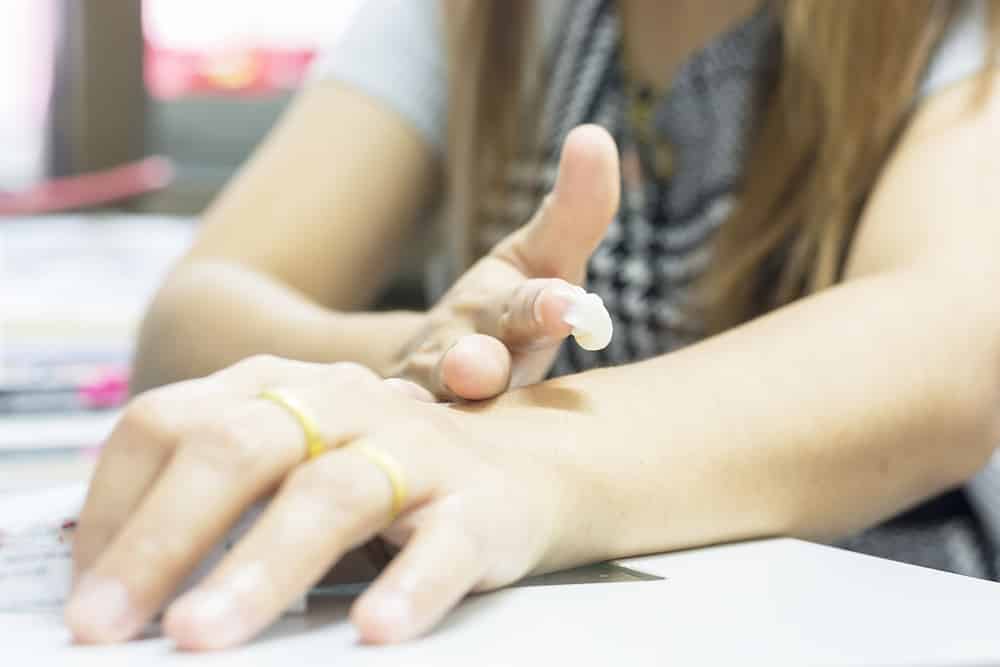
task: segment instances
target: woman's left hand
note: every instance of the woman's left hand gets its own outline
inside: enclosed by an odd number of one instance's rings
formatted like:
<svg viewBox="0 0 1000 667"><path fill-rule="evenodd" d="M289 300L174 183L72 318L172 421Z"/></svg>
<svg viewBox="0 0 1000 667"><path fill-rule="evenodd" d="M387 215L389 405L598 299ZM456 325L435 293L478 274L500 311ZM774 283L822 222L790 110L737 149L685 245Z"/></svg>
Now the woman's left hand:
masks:
<svg viewBox="0 0 1000 667"><path fill-rule="evenodd" d="M244 642L265 628L327 572L345 553L379 535L403 549L354 605L351 616L365 642L388 642L411 638L429 629L468 592L507 585L538 567L552 547L568 484L555 470L522 448L495 447L472 434L469 421L479 417L444 405L416 401L384 384L373 372L352 364L317 365L263 357L253 358L207 378L176 384L144 394L131 404L106 445L80 519L74 554L77 579L65 616L76 639L86 642L120 642L135 637L246 509L255 502L274 496L252 529L198 586L168 606L163 626L166 634L187 649L221 648ZM326 451L309 459L303 425L293 410L260 394L276 387L313 417Z"/></svg>

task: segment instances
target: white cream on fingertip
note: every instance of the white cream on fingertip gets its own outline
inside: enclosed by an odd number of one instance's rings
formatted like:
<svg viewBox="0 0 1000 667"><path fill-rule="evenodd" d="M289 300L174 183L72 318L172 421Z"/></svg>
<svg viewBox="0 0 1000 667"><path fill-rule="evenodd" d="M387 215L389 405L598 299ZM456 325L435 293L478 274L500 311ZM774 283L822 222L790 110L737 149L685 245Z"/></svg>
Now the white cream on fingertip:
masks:
<svg viewBox="0 0 1000 667"><path fill-rule="evenodd" d="M572 335L582 349L593 351L604 349L610 343L613 332L612 320L599 295L585 292L581 289L579 294L574 294L570 301L570 305L563 317L563 321L573 328Z"/></svg>

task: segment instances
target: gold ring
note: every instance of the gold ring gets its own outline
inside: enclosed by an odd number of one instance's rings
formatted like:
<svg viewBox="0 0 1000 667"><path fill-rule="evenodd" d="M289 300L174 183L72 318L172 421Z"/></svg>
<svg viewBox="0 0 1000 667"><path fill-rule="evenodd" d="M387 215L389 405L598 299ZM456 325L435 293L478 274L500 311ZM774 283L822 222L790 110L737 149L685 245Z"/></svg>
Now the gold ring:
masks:
<svg viewBox="0 0 1000 667"><path fill-rule="evenodd" d="M306 460L310 460L324 453L327 449L316 423L309 410L294 396L286 390L278 388L272 388L261 392L257 397L269 400L283 408L297 420L304 433L306 441Z"/></svg>
<svg viewBox="0 0 1000 667"><path fill-rule="evenodd" d="M407 489L403 473L395 459L381 451L362 443L357 443L351 446L376 465L385 475L392 489L391 514L390 519L395 519L399 514L406 500Z"/></svg>

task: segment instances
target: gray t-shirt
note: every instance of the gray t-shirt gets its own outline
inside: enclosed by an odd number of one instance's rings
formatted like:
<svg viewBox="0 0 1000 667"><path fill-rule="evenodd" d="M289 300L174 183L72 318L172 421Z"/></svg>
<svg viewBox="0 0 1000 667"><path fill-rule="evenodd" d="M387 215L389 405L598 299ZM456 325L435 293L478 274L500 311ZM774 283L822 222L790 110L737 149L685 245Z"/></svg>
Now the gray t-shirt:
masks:
<svg viewBox="0 0 1000 667"><path fill-rule="evenodd" d="M311 70L311 80L331 79L349 84L380 100L417 128L430 145L440 152L444 149L447 106L447 67L445 54L441 0L367 0L357 14L348 30L318 58ZM570 7L570 0L546 0L539 3L540 38L547 53L556 47L561 17Z"/></svg>
<svg viewBox="0 0 1000 667"><path fill-rule="evenodd" d="M427 142L440 152L444 148L447 105L447 71L440 0L367 0L357 14L348 30L318 58L311 71L312 80L331 79L349 84L381 101L418 129ZM932 94L975 73L985 62L985 0L966 0L960 17L951 27L931 63L922 86L922 95ZM558 47L559 29L566 12L572 10L570 0L544 0L540 5L541 39L548 54Z"/></svg>

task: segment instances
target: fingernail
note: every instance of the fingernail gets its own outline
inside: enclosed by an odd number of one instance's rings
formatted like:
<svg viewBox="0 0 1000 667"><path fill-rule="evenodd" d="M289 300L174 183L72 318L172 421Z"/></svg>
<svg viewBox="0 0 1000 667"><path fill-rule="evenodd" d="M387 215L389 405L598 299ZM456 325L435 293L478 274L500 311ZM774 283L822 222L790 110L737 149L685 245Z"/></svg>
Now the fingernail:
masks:
<svg viewBox="0 0 1000 667"><path fill-rule="evenodd" d="M579 296L574 289L577 286L568 286L561 285L551 288L550 294L555 297L561 299L566 303L567 309L570 309ZM535 300L533 306L533 314L536 322L541 324L543 320L542 307L542 303L543 299L540 297L546 293L543 290Z"/></svg>
<svg viewBox="0 0 1000 667"><path fill-rule="evenodd" d="M121 582L112 578L102 577L89 573L81 578L75 592L66 607L66 620L76 638L81 641L101 643L126 640L137 634L144 624L144 617L131 603L127 589Z"/></svg>
<svg viewBox="0 0 1000 667"><path fill-rule="evenodd" d="M380 595L371 603L370 612L376 625L379 629L379 635L384 638L391 638L403 635L408 631L412 621L412 606L408 598L400 593L385 593Z"/></svg>
<svg viewBox="0 0 1000 667"><path fill-rule="evenodd" d="M179 634L175 638L183 648L222 648L237 643L249 635L252 630L247 624L245 617L239 608L235 595L224 589L193 590L176 601L169 612L169 624L173 630L171 634Z"/></svg>

